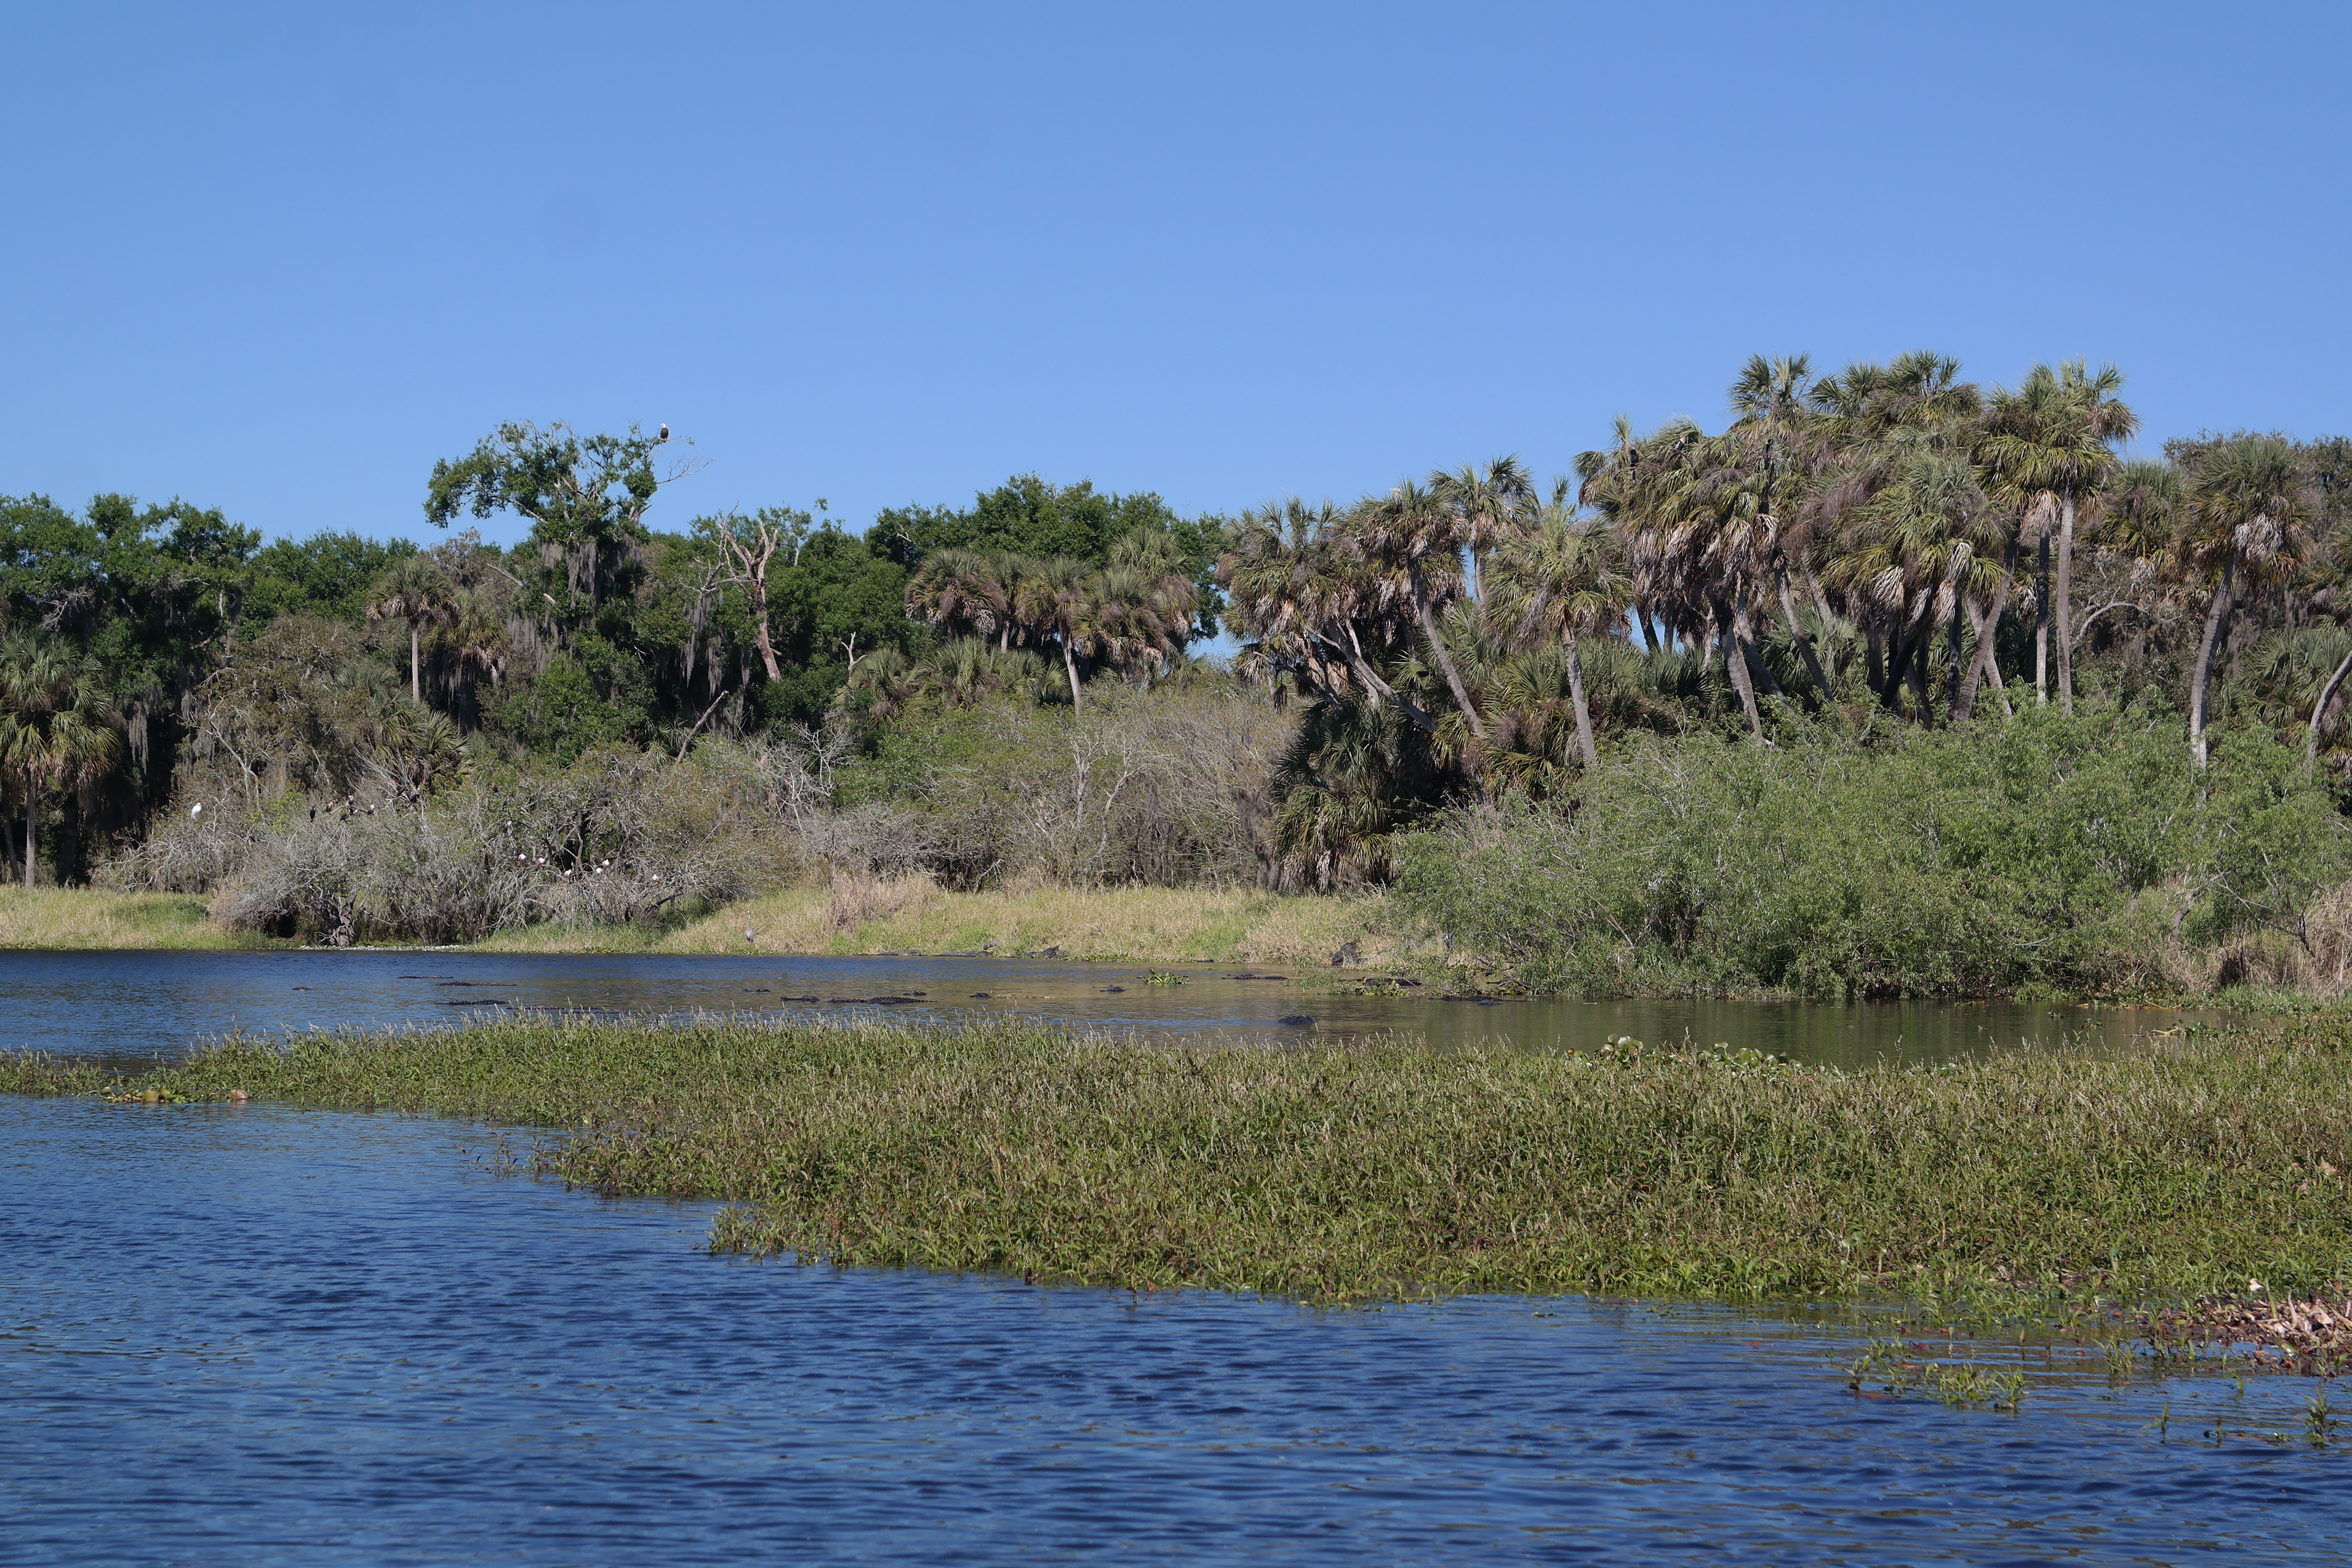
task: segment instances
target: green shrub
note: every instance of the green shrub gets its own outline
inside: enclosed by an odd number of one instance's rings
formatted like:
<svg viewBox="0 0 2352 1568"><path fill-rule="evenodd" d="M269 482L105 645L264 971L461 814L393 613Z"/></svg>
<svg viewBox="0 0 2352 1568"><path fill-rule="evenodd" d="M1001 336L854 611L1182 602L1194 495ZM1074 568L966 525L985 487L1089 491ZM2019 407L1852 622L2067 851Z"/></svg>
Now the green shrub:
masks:
<svg viewBox="0 0 2352 1568"><path fill-rule="evenodd" d="M2315 891L2347 874L2346 826L2296 752L2258 731L2230 734L2200 780L2174 729L2105 710L2066 717L2042 709L2006 723L1874 737L1867 745L1816 733L1774 748L1704 734L1630 740L1561 801L1460 812L1401 846L1401 904L1532 989L1612 992L1703 989L1776 990L1817 996L1970 995L2045 987L2093 993L2158 983L2158 956L2169 943L2216 944L2255 928L2285 929Z"/></svg>

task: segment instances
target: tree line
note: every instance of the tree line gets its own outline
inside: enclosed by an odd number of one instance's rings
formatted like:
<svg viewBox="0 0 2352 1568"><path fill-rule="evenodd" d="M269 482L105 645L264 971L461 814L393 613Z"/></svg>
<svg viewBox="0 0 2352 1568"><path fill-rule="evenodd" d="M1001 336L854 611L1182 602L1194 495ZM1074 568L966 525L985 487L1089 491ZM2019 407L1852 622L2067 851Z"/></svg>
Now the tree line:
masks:
<svg viewBox="0 0 2352 1568"><path fill-rule="evenodd" d="M892 509L860 536L832 517L827 503L705 515L671 532L646 524L654 500L696 470L663 431L602 434L509 423L427 477L424 512L444 537L428 546L337 531L269 542L214 510L101 495L78 514L45 497L0 498L0 805L10 813L7 873L78 879L106 852L139 841L172 803L251 810L289 794L335 800L418 795L472 768L562 765L602 745L679 752L700 737L815 725L854 693L871 721L929 685L911 668L965 627L951 606L909 601L909 581L933 555L1036 561L1049 605L1027 592L1020 604L1058 627L1064 677L1132 670L1147 647L1165 665L1216 624L1212 569L1223 521L1182 519L1152 494L1120 495L1018 475L968 506ZM501 514L525 521L526 537L509 549L483 542L473 523ZM1108 607L1097 589L1133 590L1145 574L1135 606ZM1076 700L1067 679L1043 688L1045 701ZM1017 651L1036 655L1026 621Z"/></svg>
<svg viewBox="0 0 2352 1568"><path fill-rule="evenodd" d="M1806 357L1750 358L1728 390L1729 420L1717 432L1683 418L1642 434L1626 422L1545 488L1515 458L1431 475L1343 507L1289 501L1244 515L1221 563L1245 675L1310 703L1280 790L1288 832L1327 882L1385 875L1389 836L1451 800L1558 795L1596 763L1607 732L1726 725L1763 744L1790 733L1969 723L1990 693L2005 716L2024 700L2073 711L2079 697L2177 710L2194 765L2207 765L2211 723L2223 706L2287 734L2341 775L2351 644L2339 612L2352 558L2352 442L2250 433L2168 440L2160 458L2126 461L2117 448L2138 430L2114 368L2035 364L2015 386L1978 386L1949 356L1920 353L1817 375Z"/></svg>
<svg viewBox="0 0 2352 1568"><path fill-rule="evenodd" d="M213 510L102 495L77 514L37 496L0 500L0 760L13 874L81 877L98 854L140 840L166 807L259 810L277 799L415 801L475 769L556 766L611 745L683 758L700 740L845 725L869 752L924 715L1002 702L1084 711L1102 681L1143 699L1170 682L1221 682L1283 711L1289 735L1265 790L1281 854L1262 873L1276 885L1329 888L1391 875L1395 837L1459 803L1575 802L1580 781L1628 736L1718 732L1766 746L1968 724L2030 704L2136 710L2174 723L2200 769L2224 719L2292 737L2331 778L2343 776L2352 640L2341 616L2352 443L2241 432L2168 441L2159 458L2123 458L2138 425L2113 369L2038 364L2010 387L1972 384L1949 357L1923 353L1817 374L1804 357L1751 359L1733 382L1719 430L1681 418L1643 433L1627 423L1544 484L1516 457L1432 473L1346 505L1290 500L1238 515L1181 516L1159 499L1018 476L965 505L889 509L856 534L824 502L708 514L672 532L647 525L648 508L697 468L667 435L506 424L426 477L424 508L436 544L332 532L268 543ZM1240 640L1230 667L1204 667L1193 650L1223 629ZM502 550L469 524L520 517L526 537Z"/></svg>

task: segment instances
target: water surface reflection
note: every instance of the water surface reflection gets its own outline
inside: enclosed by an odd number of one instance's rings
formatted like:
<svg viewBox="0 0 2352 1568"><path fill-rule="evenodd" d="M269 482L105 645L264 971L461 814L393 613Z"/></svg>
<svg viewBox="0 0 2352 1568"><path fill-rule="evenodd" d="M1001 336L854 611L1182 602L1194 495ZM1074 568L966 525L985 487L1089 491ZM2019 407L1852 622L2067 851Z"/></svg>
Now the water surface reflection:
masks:
<svg viewBox="0 0 2352 1568"><path fill-rule="evenodd" d="M1403 1030L1444 1045L1499 1040L1535 1048L1592 1047L1612 1036L1751 1047L1819 1063L1934 1062L1973 1052L2083 1038L2116 1044L2181 1021L2177 1010L2015 1004L1817 1005L1691 1000L1442 999L1414 988L1391 996L1345 994L1367 975L1189 964L1179 986L1152 986L1141 966L992 958L564 955L414 952L196 953L0 952L0 1048L36 1048L128 1058L178 1055L192 1042L238 1028L268 1034L317 1027L439 1025L504 1006L668 1016L703 1011L793 1016L912 1016L953 1021L1008 1014L1150 1037L1288 1034L1284 1018L1311 1017L1306 1030L1328 1037Z"/></svg>

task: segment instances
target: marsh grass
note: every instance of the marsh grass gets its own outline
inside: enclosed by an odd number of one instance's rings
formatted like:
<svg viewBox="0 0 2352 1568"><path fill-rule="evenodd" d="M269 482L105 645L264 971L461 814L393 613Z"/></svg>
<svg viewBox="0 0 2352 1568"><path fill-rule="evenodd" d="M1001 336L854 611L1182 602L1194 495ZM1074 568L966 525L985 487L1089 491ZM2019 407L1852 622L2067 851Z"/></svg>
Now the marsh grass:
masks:
<svg viewBox="0 0 2352 1568"><path fill-rule="evenodd" d="M1329 967L1333 955L1352 941L1364 965L1402 963L1411 947L1381 896L1320 897L1226 889L1175 889L1142 886L1089 889L1050 885L969 892L941 889L919 876L908 876L850 890L835 886L795 889L734 905L646 944L659 952L841 954L990 952L1008 956L1055 950L1075 960L1160 963L1195 962ZM487 945L522 948L544 939L561 947L565 933L527 932Z"/></svg>
<svg viewBox="0 0 2352 1568"><path fill-rule="evenodd" d="M714 1020L667 1027L507 1017L449 1032L224 1043L137 1080L44 1058L0 1063L0 1089L79 1093L153 1087L186 1100L251 1095L307 1105L434 1110L571 1131L541 1145L540 1168L597 1192L738 1200L714 1222L713 1248L870 1267L916 1266L1136 1289L1217 1288L1333 1301L1468 1292L2004 1300L2036 1316L2055 1301L2182 1303L2264 1281L2273 1292L2312 1292L2352 1274L2352 1021L2338 1013L2146 1043L2130 1053L2012 1053L1934 1069L1808 1070L1748 1054L1618 1051L1604 1058L1387 1043L1152 1047L1013 1025L973 1028L772 1026Z"/></svg>
<svg viewBox="0 0 2352 1568"><path fill-rule="evenodd" d="M127 893L80 888L25 888L0 882L0 949L140 949L230 950L279 945L256 934L228 931L208 920L205 900L198 896L163 893Z"/></svg>

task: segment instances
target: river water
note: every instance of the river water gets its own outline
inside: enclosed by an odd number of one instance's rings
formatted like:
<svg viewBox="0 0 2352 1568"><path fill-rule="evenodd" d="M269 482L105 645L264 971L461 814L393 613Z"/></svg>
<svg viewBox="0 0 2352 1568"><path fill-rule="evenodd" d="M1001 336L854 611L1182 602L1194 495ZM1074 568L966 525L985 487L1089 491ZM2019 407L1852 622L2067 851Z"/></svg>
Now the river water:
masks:
<svg viewBox="0 0 2352 1568"><path fill-rule="evenodd" d="M1376 974L1184 964L1178 985L1152 985L1142 967L1021 959L912 957L780 957L491 954L465 952L305 952L246 953L0 952L0 1047L135 1058L178 1055L193 1042L236 1029L271 1035L317 1027L443 1025L504 1006L664 1016L700 1011L804 1017L908 1016L950 1021L1013 1015L1149 1037L1285 1035L1284 1018L1312 1019L1287 1028L1331 1037L1397 1030L1448 1045L1494 1041L1537 1048L1592 1047L1613 1036L1752 1047L1810 1061L1860 1067L1878 1060L1931 1062L1984 1050L2084 1039L2123 1046L2137 1034L2175 1026L2186 1016L2175 1010L2021 1004L1806 1005L1690 1000L1595 1002L1432 996L1425 986L1392 995L1347 994Z"/></svg>
<svg viewBox="0 0 2352 1568"><path fill-rule="evenodd" d="M1181 1563L1772 1562L1802 1563L2340 1562L2352 1455L2298 1443L2313 1386L2294 1379L2126 1379L2040 1363L2021 1414L1994 1414L1847 1386L1868 1329L1835 1315L1504 1297L1339 1314L1209 1292L1155 1298L911 1272L841 1271L713 1258L698 1249L709 1206L599 1198L494 1172L492 1131L437 1118L0 1099L0 1563L318 1564L753 1563L788 1560L994 1563L1122 1555ZM141 965L14 956L0 971L11 1043L140 1053L185 1042L104 985L138 987ZM286 968L262 954L203 984L175 960L153 985L184 1029L337 1022L278 999L325 974L364 993L379 954ZM385 975L379 1021L426 1017Z"/></svg>

